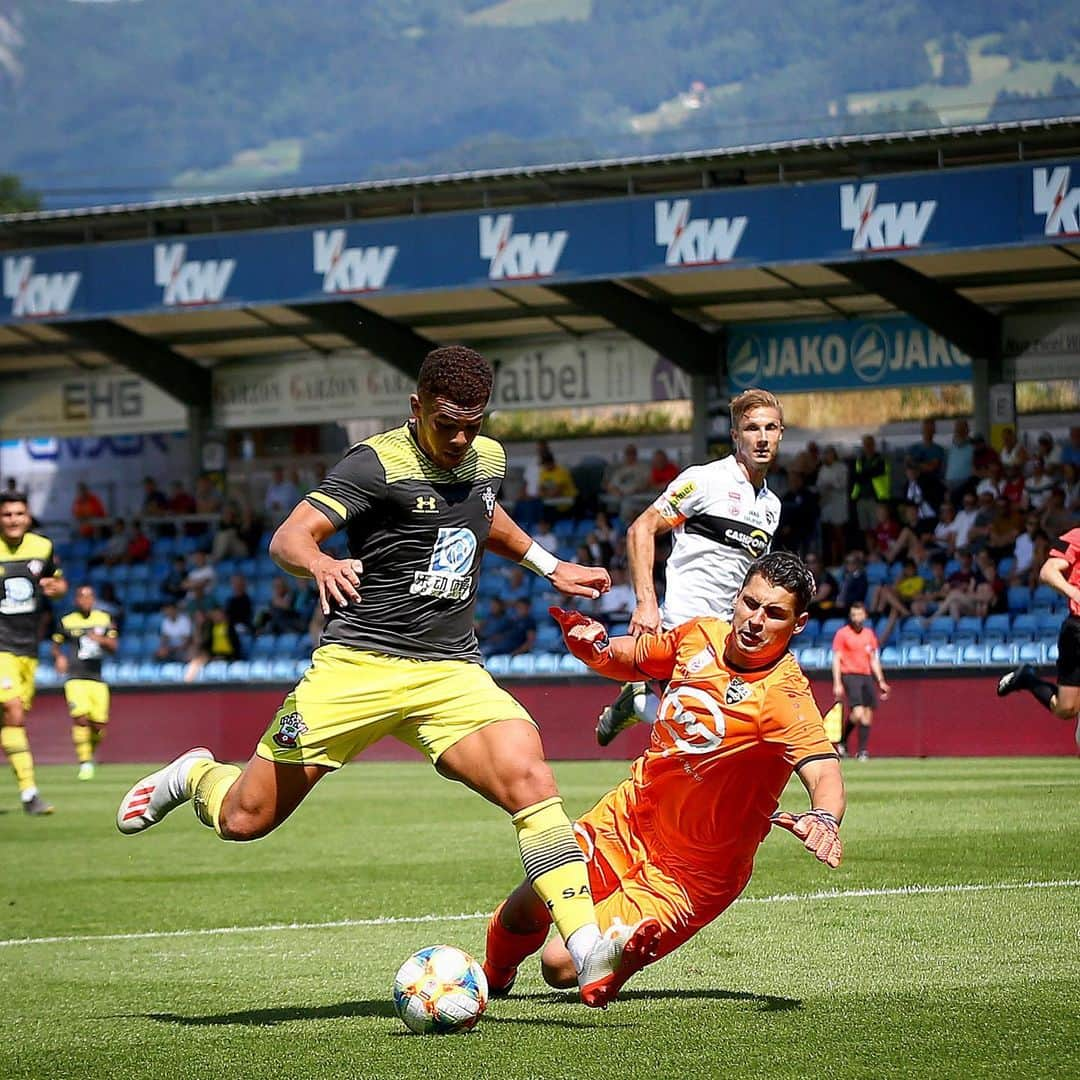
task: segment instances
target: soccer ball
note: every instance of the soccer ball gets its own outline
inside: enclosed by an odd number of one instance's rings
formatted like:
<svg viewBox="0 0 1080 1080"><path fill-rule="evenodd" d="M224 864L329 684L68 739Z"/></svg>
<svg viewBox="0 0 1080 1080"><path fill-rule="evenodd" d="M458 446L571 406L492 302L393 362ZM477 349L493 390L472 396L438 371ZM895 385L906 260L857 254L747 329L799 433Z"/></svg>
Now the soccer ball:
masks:
<svg viewBox="0 0 1080 1080"><path fill-rule="evenodd" d="M418 951L402 964L395 977L393 999L397 1014L410 1030L419 1034L449 1034L467 1031L475 1026L486 1007L488 998L487 980L481 967L474 959L460 949L445 945L433 945Z"/></svg>

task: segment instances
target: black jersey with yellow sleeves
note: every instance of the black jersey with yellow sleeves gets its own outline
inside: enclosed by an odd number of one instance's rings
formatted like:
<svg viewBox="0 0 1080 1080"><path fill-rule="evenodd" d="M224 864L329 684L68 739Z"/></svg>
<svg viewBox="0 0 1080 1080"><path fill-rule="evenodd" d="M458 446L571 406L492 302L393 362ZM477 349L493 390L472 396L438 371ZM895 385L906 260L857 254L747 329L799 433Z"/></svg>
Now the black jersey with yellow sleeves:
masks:
<svg viewBox="0 0 1080 1080"><path fill-rule="evenodd" d="M505 452L499 443L483 436L477 436L460 465L448 472L435 464L419 448L410 423L355 444L306 499L338 528L346 528L350 555L363 561L359 603L333 607L322 636L322 644L337 644L398 656L421 659L457 659L481 662L474 631L474 613L479 567L505 471Z"/></svg>
<svg viewBox="0 0 1080 1080"><path fill-rule="evenodd" d="M62 576L62 571L54 554L52 540L28 531L14 548L0 537L0 651L22 656L35 656L39 637L40 581L44 578Z"/></svg>
<svg viewBox="0 0 1080 1080"><path fill-rule="evenodd" d="M70 644L73 651L69 661L68 674L70 678L79 679L101 680L102 661L106 656L106 651L101 644L102 637L116 638L118 634L109 613L93 608L87 616L77 610L66 615L60 621L59 628L52 636L53 642L62 646Z"/></svg>

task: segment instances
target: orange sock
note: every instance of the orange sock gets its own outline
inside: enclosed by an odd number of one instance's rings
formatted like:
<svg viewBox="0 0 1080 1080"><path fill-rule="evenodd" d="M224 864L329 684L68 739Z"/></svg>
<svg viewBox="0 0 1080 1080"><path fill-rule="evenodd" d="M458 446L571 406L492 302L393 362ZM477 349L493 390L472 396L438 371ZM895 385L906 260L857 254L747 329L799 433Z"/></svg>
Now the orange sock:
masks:
<svg viewBox="0 0 1080 1080"><path fill-rule="evenodd" d="M489 979L496 987L506 985L513 977L518 967L526 958L540 949L546 940L550 926L527 933L514 933L504 926L500 918L505 902L499 907L490 919L487 930L484 967Z"/></svg>

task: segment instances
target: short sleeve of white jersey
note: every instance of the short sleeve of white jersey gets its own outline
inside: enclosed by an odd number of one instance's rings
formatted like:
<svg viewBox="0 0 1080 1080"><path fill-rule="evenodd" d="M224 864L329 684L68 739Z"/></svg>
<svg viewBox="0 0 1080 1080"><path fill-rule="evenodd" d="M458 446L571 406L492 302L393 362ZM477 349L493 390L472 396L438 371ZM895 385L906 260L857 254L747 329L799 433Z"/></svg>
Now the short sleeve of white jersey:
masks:
<svg viewBox="0 0 1080 1080"><path fill-rule="evenodd" d="M700 512L705 504L707 494L704 481L703 466L698 465L689 467L675 477L652 505L662 518L673 527Z"/></svg>

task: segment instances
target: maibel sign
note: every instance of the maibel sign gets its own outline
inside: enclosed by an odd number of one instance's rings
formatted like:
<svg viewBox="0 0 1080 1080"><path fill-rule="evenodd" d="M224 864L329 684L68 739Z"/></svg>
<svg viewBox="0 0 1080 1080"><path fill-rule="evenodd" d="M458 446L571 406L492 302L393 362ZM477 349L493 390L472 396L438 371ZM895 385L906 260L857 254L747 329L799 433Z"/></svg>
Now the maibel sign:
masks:
<svg viewBox="0 0 1080 1080"><path fill-rule="evenodd" d="M759 384L777 392L882 388L967 381L970 377L971 359L957 347L916 320L905 317L890 317L874 320L780 323L741 326L730 331L728 347L728 371L733 386L740 389Z"/></svg>

